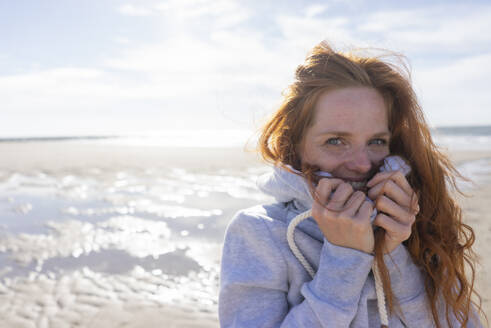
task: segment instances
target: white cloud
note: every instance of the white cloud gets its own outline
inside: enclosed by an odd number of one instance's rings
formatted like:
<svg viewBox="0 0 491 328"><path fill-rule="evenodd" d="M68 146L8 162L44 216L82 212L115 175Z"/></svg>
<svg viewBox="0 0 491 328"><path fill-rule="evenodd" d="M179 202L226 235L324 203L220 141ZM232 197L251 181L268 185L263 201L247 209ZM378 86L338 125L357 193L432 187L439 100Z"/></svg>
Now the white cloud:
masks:
<svg viewBox="0 0 491 328"><path fill-rule="evenodd" d="M187 90L181 89L176 92L169 81L156 81L142 80L130 74L121 76L108 72L71 68L50 70L0 77L0 92L2 119L0 123L0 135L5 136L112 134L183 127L194 128L206 126L212 128L226 124L215 107L217 103L216 94L205 94L193 91L193 86L204 85L209 81L202 80L193 82Z"/></svg>
<svg viewBox="0 0 491 328"><path fill-rule="evenodd" d="M311 18L320 14L324 13L328 8L328 6L326 5L317 4L309 6L305 9L305 16Z"/></svg>
<svg viewBox="0 0 491 328"><path fill-rule="evenodd" d="M212 19L212 23L215 27L224 28L234 26L247 20L250 16L249 10L237 1L229 0L169 0L164 2L150 3L145 5L140 3L138 5L128 4L119 7L118 10L122 15L137 16L149 16L153 15L162 16L174 21L190 21L195 24L203 24L198 20L207 19Z"/></svg>
<svg viewBox="0 0 491 328"><path fill-rule="evenodd" d="M211 16L213 17L235 13L238 10L244 10L245 8L235 1L229 0L171 0L166 2L155 5L155 9L161 12L179 16L181 18L190 18L192 19L205 16Z"/></svg>
<svg viewBox="0 0 491 328"><path fill-rule="evenodd" d="M93 69L69 68L59 68L48 70L22 74L2 76L0 78L0 89L2 93L8 94L8 91L12 91L17 90L23 92L27 92L32 93L39 89L43 90L42 94L49 93L56 93L61 89L76 82L90 83L101 76L103 72Z"/></svg>
<svg viewBox="0 0 491 328"><path fill-rule="evenodd" d="M339 48L370 45L384 47L417 55L442 52L442 56L447 56L449 51L453 53L462 55L471 51L480 51L484 48L491 49L491 34L486 32L491 30L491 5L432 5L411 9L369 11L355 15L347 16L333 10L327 11L319 5L315 5L306 8L302 16L295 13L283 14L276 17L276 23L287 42L293 42L306 49L324 38L328 39Z"/></svg>
<svg viewBox="0 0 491 328"><path fill-rule="evenodd" d="M484 6L474 9L447 7L448 14L441 16L442 7L426 7L422 9L367 12L354 17L335 13L334 6L313 5L298 13L285 13L269 16L272 33L264 33L263 28L249 24L249 19L258 20L254 8L246 7L244 2L220 0L172 0L164 3L129 3L118 8L119 13L126 15L158 17L170 38L163 38L156 43L142 44L121 36L112 38L113 46L122 49L114 55L108 56L94 68L65 67L39 70L23 74L0 76L0 95L2 111L20 116L36 112L57 117L52 113L64 113L66 120L93 121L102 126L114 126L123 121L129 126L138 120L142 126L159 124L163 125L210 124L214 122L251 127L252 121L260 118L280 101L280 93L292 80L296 66L301 63L311 47L326 38L338 49L369 45L378 46L405 52L413 63L417 59L413 69L417 89L431 122L435 124L464 123L461 113L464 108L469 122L491 122L491 117L482 109L491 108L486 86L490 85L491 49L486 50L491 44L491 34L483 32L491 29L491 6ZM428 54L433 54L431 65L424 60ZM0 61L8 62L8 57L0 55ZM153 115L146 115L144 110L154 111Z"/></svg>
<svg viewBox="0 0 491 328"><path fill-rule="evenodd" d="M130 39L129 39L125 37L120 36L115 38L114 37L114 42L120 44L126 45L130 43L131 42Z"/></svg>
<svg viewBox="0 0 491 328"><path fill-rule="evenodd" d="M2 110L28 112L35 108L39 111L54 112L75 112L81 109L103 109L111 110L111 105L130 100L165 100L176 95L173 89L169 90L169 81L135 81L133 75L118 75L101 70L73 68L68 67L0 77L0 97L3 103Z"/></svg>
<svg viewBox="0 0 491 328"><path fill-rule="evenodd" d="M299 49L304 49L304 54L316 44L325 39L340 47L355 44L359 45L364 43L360 42L351 32L348 25L349 21L346 17L320 18L309 18L305 16L290 16L283 15L277 17L276 22L281 32L284 40L278 42L287 44L291 47Z"/></svg>
<svg viewBox="0 0 491 328"><path fill-rule="evenodd" d="M463 5L431 6L409 10L401 10L381 11L369 14L356 27L357 31L381 35L386 40L402 48L420 51L435 51L450 50L460 52L468 52L473 48L477 48L491 44L491 34L486 32L491 30L491 6L478 6L473 8Z"/></svg>
<svg viewBox="0 0 491 328"><path fill-rule="evenodd" d="M118 10L121 14L131 16L151 16L154 12L150 9L146 8L142 6L137 6L130 4L126 4L119 7Z"/></svg>
<svg viewBox="0 0 491 328"><path fill-rule="evenodd" d="M491 107L491 99L489 96L489 87L491 84L491 53L487 53L456 60L448 64L430 68L424 68L415 71L414 78L421 100L430 122L441 125L457 125L474 124L478 123L482 124L491 122L491 115L489 111Z"/></svg>
<svg viewBox="0 0 491 328"><path fill-rule="evenodd" d="M282 54L280 49L271 49L265 46L254 34L250 35L246 33L221 31L211 34L212 42L205 42L191 37L191 36L168 40L164 45L146 45L130 49L117 58L108 58L105 63L109 68L118 70L145 73L155 82L169 85L174 94L185 95L191 89L195 92L207 93L225 89L231 92L240 85L242 89L262 87L282 89L279 86L287 76L291 76L294 66L289 53ZM290 71L286 71L283 63L288 63Z"/></svg>
<svg viewBox="0 0 491 328"><path fill-rule="evenodd" d="M491 100L488 89L491 82L491 34L485 32L491 29L491 6L483 6L478 10L461 6L438 7L434 6L411 10L381 11L366 14L362 17L347 17L340 15L314 16L282 15L276 19L284 38L282 42L290 44L293 50L295 45L301 48L308 49L325 37L339 50L348 50L353 46L359 47L368 46L381 47L401 52L407 55L410 62L418 62L412 68L417 92L421 99L430 122L436 125L491 123Z"/></svg>
<svg viewBox="0 0 491 328"><path fill-rule="evenodd" d="M100 82L103 76L103 72L92 69L68 68L58 68L49 70L0 77L0 97L2 100L2 108L4 111L19 112L44 111L49 112L61 108L68 108L73 105L75 107L92 102L96 103L100 102L111 87L110 86Z"/></svg>

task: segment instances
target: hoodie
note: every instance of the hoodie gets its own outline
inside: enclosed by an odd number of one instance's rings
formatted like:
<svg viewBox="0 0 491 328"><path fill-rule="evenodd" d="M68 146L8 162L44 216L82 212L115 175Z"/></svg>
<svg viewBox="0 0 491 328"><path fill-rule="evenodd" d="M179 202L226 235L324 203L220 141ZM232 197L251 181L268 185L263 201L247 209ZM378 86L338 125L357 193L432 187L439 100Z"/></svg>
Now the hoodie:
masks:
<svg viewBox="0 0 491 328"><path fill-rule="evenodd" d="M222 254L219 301L219 318L221 327L381 327L374 278L371 271L375 256L358 250L334 245L325 238L312 217L302 221L296 226L295 243L316 272L313 279L292 252L287 241L287 227L296 216L311 208L313 200L306 182L302 177L278 167L269 174L262 176L257 183L262 191L276 199L277 203L252 207L238 212L227 226ZM424 274L413 262L405 246L401 244L394 250L383 257L390 276L392 291L400 306L402 313L392 313L388 319L388 327L435 327L424 287ZM440 318L445 318L444 304L440 302L439 312ZM476 319L466 327L483 327ZM450 312L452 327L459 327L458 323Z"/></svg>

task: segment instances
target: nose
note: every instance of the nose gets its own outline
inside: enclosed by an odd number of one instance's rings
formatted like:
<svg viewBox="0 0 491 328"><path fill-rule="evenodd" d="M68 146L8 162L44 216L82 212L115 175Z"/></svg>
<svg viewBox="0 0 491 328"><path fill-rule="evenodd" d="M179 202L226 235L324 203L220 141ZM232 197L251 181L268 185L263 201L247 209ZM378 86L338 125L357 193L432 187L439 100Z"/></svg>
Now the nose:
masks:
<svg viewBox="0 0 491 328"><path fill-rule="evenodd" d="M369 156L368 149L365 147L361 147L354 151L351 156L346 163L346 167L350 170L361 174L365 174L369 172L372 167L372 163Z"/></svg>

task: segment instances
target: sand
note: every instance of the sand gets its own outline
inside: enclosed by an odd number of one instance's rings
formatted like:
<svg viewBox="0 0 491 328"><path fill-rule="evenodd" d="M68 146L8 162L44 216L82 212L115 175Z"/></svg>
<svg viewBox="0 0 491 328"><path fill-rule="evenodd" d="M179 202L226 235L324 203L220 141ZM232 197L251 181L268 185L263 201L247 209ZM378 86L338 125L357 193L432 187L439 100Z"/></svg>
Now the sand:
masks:
<svg viewBox="0 0 491 328"><path fill-rule="evenodd" d="M0 144L0 169L10 169L20 172L28 172L34 170L54 171L72 169L82 169L88 167L110 168L121 167L137 168L158 167L178 167L193 170L215 170L223 167L246 168L257 164L259 160L255 153L238 148L166 148L154 146L143 147L139 146L107 145L65 141L63 142L46 142L16 143L4 142Z"/></svg>
<svg viewBox="0 0 491 328"><path fill-rule="evenodd" d="M57 279L49 275L36 274L24 279L7 279L0 287L0 313L4 314L0 321L0 327L154 327L158 326L175 327L218 327L216 306L204 306L199 310L190 310L189 306L181 306L158 296L172 291L166 287L165 277L143 273L141 268L125 276L111 275L94 272L89 269ZM30 172L35 171L56 174L62 172L75 172L92 167L115 170L119 168L145 169L151 167L160 167L164 168L179 167L198 172L215 171L225 167L241 170L261 164L255 154L232 148L217 149L191 148L180 149L174 148L101 145L67 141L69 142L15 143L0 143L0 172ZM478 184L469 194L473 197L458 199L463 206L465 222L474 228L476 234L475 251L481 259L476 274L476 289L482 297L484 312L491 318L491 246L491 201L491 183ZM460 164L479 159L491 158L491 152L450 152L451 159ZM0 279L4 273L0 264Z"/></svg>
<svg viewBox="0 0 491 328"><path fill-rule="evenodd" d="M482 298L482 305L483 309L491 323L491 283L490 279L491 275L491 196L491 185L487 184L467 193L468 197L461 197L459 201L463 209L464 217L464 222L472 227L475 233L475 239L474 250L477 254L480 263L476 267L476 289Z"/></svg>

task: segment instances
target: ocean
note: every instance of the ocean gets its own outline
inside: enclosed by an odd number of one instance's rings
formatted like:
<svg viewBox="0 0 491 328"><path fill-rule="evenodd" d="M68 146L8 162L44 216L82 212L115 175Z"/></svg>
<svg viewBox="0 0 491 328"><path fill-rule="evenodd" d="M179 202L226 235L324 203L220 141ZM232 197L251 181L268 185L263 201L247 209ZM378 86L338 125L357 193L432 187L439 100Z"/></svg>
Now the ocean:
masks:
<svg viewBox="0 0 491 328"><path fill-rule="evenodd" d="M0 144L33 150L32 161L42 154L46 143L58 145L62 154L57 161L63 161L63 149L83 144L100 147L124 147L130 157L133 149L166 152L170 148L188 149L202 148L197 159L203 170L174 163L171 158L162 166L148 161L138 167L96 164L58 169L40 168L21 170L13 166L0 168L0 318L11 318L9 322L37 322L41 320L76 326L86 326L100 311L117 305L121 307L128 303L159 308L178 306L190 314L200 313L216 321L221 246L226 226L237 210L273 200L256 190L255 182L258 176L269 171L269 167L257 161L248 166L226 161L211 165L206 157L207 148L223 148L225 155L234 148L237 153L247 141L255 140L248 131L184 131L150 135L34 138L1 138ZM433 131L437 144L452 151L491 151L491 126L441 128ZM459 182L464 190L476 188L491 171L491 157L459 163L458 169L475 183ZM92 156L89 146L81 156Z"/></svg>

